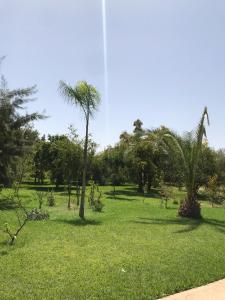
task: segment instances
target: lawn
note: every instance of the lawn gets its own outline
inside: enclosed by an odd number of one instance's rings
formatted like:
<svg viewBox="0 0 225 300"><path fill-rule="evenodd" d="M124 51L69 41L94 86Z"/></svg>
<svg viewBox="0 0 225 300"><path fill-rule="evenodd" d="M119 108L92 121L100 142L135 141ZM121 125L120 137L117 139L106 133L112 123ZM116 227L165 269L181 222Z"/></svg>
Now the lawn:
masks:
<svg viewBox="0 0 225 300"><path fill-rule="evenodd" d="M144 198L136 193L133 186L117 187L117 193L114 199L111 193L111 187L102 187L104 194L104 213L94 213L89 208L86 212L87 221L83 224L79 219L77 210L67 210L67 194L62 190L56 193L56 207L48 209L51 218L47 221L30 221L19 236L14 246L9 246L5 243L7 237L1 230L0 235L0 299L108 299L156 299L163 296L211 282L225 277L225 208L211 208L207 202L202 201L202 210L203 218L200 222L177 218L177 211L178 205L169 200L168 209L160 208L160 201L154 194ZM35 186L25 186L21 191L21 195L31 208L35 205L33 198ZM6 221L10 223L16 222L15 212L11 211L0 211L1 228ZM183 192L176 191L176 198L181 200Z"/></svg>

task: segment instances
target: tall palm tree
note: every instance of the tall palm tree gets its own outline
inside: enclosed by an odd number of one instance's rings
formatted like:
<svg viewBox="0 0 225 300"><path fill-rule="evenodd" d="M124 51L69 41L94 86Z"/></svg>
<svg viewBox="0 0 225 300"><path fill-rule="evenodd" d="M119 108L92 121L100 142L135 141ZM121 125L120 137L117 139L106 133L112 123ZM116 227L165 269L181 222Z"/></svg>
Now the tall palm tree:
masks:
<svg viewBox="0 0 225 300"><path fill-rule="evenodd" d="M203 136L206 136L206 132L204 124L206 119L209 126L209 119L207 110L206 106L203 113L196 131L194 135L190 134L184 139L181 138L173 134L165 134L164 139L168 144L176 149L180 155L183 165L185 183L187 194L185 199L181 205L179 209L179 215L183 217L197 218L201 217L200 205L196 198L196 171L202 147Z"/></svg>
<svg viewBox="0 0 225 300"><path fill-rule="evenodd" d="M64 81L59 81L59 89L61 93L69 103L74 104L81 107L82 111L84 112L86 123L86 130L83 154L83 164L82 185L82 189L80 205L79 214L80 218L84 220L84 213L85 197L86 185L87 163L88 142L89 122L90 117L92 117L98 106L100 102L100 96L98 92L95 87L89 84L85 81L81 81L77 83L74 87L65 83Z"/></svg>

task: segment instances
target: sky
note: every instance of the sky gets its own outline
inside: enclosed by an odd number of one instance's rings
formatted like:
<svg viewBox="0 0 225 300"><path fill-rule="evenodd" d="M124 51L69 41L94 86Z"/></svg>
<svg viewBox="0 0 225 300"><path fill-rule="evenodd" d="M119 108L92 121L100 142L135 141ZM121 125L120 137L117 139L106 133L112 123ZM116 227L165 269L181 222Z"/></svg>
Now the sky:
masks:
<svg viewBox="0 0 225 300"><path fill-rule="evenodd" d="M102 102L90 125L90 131L100 150L108 145L117 142L122 131L132 132L134 121L138 118L142 120L144 128L154 128L164 124L180 133L192 130L197 125L204 107L208 107L210 119L210 126L207 130L210 145L217 149L225 146L225 0L106 0L107 69L108 89L106 94L105 87L102 6L102 0L0 0L0 56L7 56L2 65L1 69L8 82L8 88L17 88L37 85L36 100L28 105L27 111L44 111L50 118L35 123L35 128L42 134L58 134L67 133L70 123L76 128L81 137L84 137L85 121L81 111L77 107L68 105L59 93L58 84L61 79L74 86L79 80L86 80L100 91Z"/></svg>

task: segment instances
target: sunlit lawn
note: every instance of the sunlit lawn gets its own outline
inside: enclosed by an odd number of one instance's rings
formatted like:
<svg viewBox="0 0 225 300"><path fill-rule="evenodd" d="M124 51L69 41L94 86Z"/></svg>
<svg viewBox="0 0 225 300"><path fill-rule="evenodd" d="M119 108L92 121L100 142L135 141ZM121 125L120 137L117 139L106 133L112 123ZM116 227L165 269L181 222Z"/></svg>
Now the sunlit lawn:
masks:
<svg viewBox="0 0 225 300"><path fill-rule="evenodd" d="M118 187L115 199L110 195L111 187L101 188L106 193L103 200L105 204L104 213L95 213L88 209L86 214L87 222L83 224L79 219L77 210L67 210L67 195L63 190L56 194L56 207L52 208L45 207L50 213L50 221L30 221L19 236L15 246L8 246L5 242L8 238L1 230L0 237L0 299L147 299L154 299L225 277L225 208L212 208L207 203L203 203L203 221L193 221L177 218L177 211L178 206L169 201L168 209L160 208L160 199L153 197L143 197L137 194L132 186ZM15 213L11 211L0 211L1 228L6 221L11 223L16 221ZM32 185L21 191L24 201L29 202L29 207L34 207L33 193ZM183 194L176 192L176 198L181 199Z"/></svg>

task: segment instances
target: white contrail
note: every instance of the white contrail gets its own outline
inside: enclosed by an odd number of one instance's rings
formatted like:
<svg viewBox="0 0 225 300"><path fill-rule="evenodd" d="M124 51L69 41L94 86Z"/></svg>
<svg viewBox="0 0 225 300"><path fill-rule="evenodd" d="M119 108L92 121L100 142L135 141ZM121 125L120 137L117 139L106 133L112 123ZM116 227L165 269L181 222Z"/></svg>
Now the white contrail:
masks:
<svg viewBox="0 0 225 300"><path fill-rule="evenodd" d="M106 12L106 0L102 0L102 19L103 37L103 43L104 61L104 87L105 113L105 117L106 133L107 141L108 143L109 127L109 116L108 89L108 64L107 59L108 55L107 46L107 35Z"/></svg>

